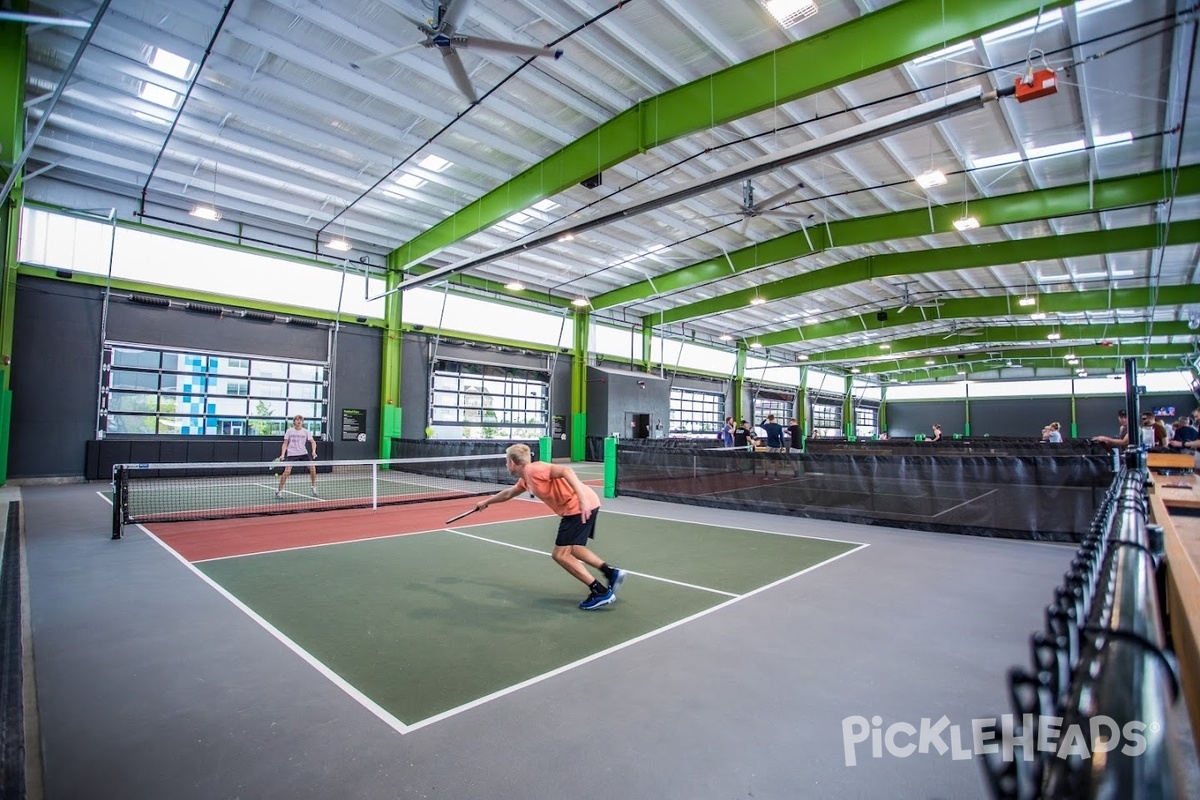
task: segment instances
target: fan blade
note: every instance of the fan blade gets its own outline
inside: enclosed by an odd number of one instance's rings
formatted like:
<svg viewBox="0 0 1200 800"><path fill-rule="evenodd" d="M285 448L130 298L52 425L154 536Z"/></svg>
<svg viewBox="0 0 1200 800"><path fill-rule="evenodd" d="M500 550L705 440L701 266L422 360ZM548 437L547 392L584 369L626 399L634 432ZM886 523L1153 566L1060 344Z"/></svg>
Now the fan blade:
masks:
<svg viewBox="0 0 1200 800"><path fill-rule="evenodd" d="M460 57L452 47L439 47L444 63L459 91L473 104L478 103L478 97L473 88Z"/></svg>
<svg viewBox="0 0 1200 800"><path fill-rule="evenodd" d="M748 226L750 219L749 217L745 217L742 222L739 228L739 234L744 237L747 237Z"/></svg>
<svg viewBox="0 0 1200 800"><path fill-rule="evenodd" d="M554 50L550 48L519 44L518 43L479 37L454 36L453 41L453 46L478 50L498 52L529 57L549 56L558 59L563 55L563 49Z"/></svg>
<svg viewBox="0 0 1200 800"><path fill-rule="evenodd" d="M350 63L351 68L358 70L364 65L376 61L387 60L416 48L424 46L423 43L417 42L389 52L374 55Z"/></svg>
<svg viewBox="0 0 1200 800"><path fill-rule="evenodd" d="M902 305L897 309L897 313L901 313L908 309L911 306L907 303L906 303Z"/></svg>
<svg viewBox="0 0 1200 800"><path fill-rule="evenodd" d="M788 188L757 203L752 207L756 210L771 207L786 198L794 194L804 187L803 182L793 187Z"/></svg>
<svg viewBox="0 0 1200 800"><path fill-rule="evenodd" d="M474 0L448 0L448 2L439 3L439 9L442 13L438 15L440 24L438 28L439 33L450 35L459 28L468 15L473 4Z"/></svg>
<svg viewBox="0 0 1200 800"><path fill-rule="evenodd" d="M816 251L812 241L810 235L804 222L800 222L800 226L805 238L808 245L810 251L815 253Z"/></svg>

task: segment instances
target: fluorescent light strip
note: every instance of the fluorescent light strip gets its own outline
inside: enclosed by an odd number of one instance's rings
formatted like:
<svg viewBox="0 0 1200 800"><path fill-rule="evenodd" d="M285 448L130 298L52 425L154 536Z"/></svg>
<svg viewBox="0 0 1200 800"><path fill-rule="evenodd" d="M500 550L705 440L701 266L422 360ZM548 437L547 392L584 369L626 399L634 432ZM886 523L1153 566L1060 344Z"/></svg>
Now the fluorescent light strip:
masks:
<svg viewBox="0 0 1200 800"><path fill-rule="evenodd" d="M434 172L439 172L445 169L451 162L438 156L430 154L418 162L418 166Z"/></svg>
<svg viewBox="0 0 1200 800"><path fill-rule="evenodd" d="M1022 158L1020 154L1016 152L1012 152L999 155L983 157L976 159L971 159L970 163L973 168L980 169L1007 165L1021 162Z"/></svg>
<svg viewBox="0 0 1200 800"><path fill-rule="evenodd" d="M944 60L952 56L967 52L974 48L973 41L968 40L913 59L913 65L920 65L932 62Z"/></svg>
<svg viewBox="0 0 1200 800"><path fill-rule="evenodd" d="M1031 158L1038 158L1064 154L1083 150L1086 146L1084 140L1080 139L1074 141L1048 146L1027 149L1028 156Z"/></svg>
<svg viewBox="0 0 1200 800"><path fill-rule="evenodd" d="M1047 28L1062 22L1061 10L1055 9L1015 24L982 36L983 44L994 44L1025 35L1034 33L1035 28L1038 33L1043 33Z"/></svg>

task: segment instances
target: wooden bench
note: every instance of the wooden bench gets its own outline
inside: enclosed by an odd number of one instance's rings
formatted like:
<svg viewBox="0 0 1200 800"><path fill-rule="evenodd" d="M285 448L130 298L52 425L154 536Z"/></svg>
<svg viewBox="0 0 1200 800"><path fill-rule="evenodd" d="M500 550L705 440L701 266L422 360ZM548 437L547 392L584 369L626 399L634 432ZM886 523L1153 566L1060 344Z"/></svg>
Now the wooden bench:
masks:
<svg viewBox="0 0 1200 800"><path fill-rule="evenodd" d="M1183 453L1167 453L1155 452L1147 453L1147 466L1151 471L1164 470L1190 471L1194 468L1195 462L1194 451Z"/></svg>

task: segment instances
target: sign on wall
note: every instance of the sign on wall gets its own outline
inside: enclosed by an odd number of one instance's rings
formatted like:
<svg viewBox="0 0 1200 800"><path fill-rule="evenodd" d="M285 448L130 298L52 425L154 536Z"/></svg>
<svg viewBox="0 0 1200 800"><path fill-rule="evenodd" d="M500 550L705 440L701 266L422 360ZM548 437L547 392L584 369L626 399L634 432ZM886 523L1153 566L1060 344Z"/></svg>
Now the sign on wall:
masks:
<svg viewBox="0 0 1200 800"><path fill-rule="evenodd" d="M357 441L362 442L366 441L366 414L364 409L348 409L342 409L341 441Z"/></svg>

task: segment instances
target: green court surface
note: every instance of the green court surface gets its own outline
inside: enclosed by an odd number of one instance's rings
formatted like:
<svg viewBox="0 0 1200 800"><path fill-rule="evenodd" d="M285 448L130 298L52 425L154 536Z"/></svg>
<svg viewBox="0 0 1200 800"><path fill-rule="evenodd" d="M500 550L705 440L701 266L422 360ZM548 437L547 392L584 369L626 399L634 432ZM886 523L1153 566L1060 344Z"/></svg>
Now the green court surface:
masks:
<svg viewBox="0 0 1200 800"><path fill-rule="evenodd" d="M202 562L197 568L406 727L570 664L713 607L855 549L857 544L738 530L602 512L594 548L602 556L632 573L619 591L619 602L588 613L576 608L587 590L548 558L557 523L554 519L501 523L335 545Z"/></svg>

